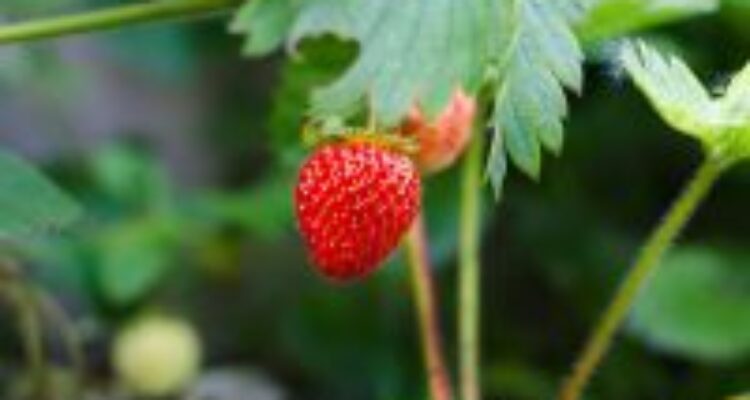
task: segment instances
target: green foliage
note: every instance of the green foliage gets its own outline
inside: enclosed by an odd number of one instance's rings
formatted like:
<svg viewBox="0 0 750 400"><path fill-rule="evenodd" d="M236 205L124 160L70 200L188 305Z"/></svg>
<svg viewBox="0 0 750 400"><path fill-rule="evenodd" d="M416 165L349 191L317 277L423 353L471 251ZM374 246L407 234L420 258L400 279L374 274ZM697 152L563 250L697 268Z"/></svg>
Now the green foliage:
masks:
<svg viewBox="0 0 750 400"><path fill-rule="evenodd" d="M583 41L591 43L630 32L683 19L694 16L716 11L719 7L719 0L596 0L586 17L576 26L576 30Z"/></svg>
<svg viewBox="0 0 750 400"><path fill-rule="evenodd" d="M501 27L500 42L494 44L499 55L499 85L496 92L493 119L495 133L488 164L488 173L498 194L501 188L506 168L503 146L516 165L531 177L538 177L541 164L540 145L555 153L561 152L563 131L561 120L568 112L563 86L578 91L582 84L581 63L584 57L569 25L582 16L582 8L574 1L549 2L541 1L516 1L512 2L500 2L502 9L499 14L504 17Z"/></svg>
<svg viewBox="0 0 750 400"><path fill-rule="evenodd" d="M250 40L245 49L268 48L258 43L280 43L287 38L289 48L294 49L300 39L325 33L334 33L341 37L355 40L360 46L359 56L341 78L329 86L315 92L312 102L312 113L319 116L350 116L366 102L381 123L392 125L398 122L415 100L419 99L430 114L434 115L446 104L453 91L459 86L476 90L481 79L486 59L484 52L487 22L485 15L490 11L489 2L474 0L459 7L455 0L428 1L424 0L402 3L381 0L373 1L356 0L336 1L329 0L291 1L286 7L265 5L279 3L272 0L263 0L258 2L249 2L239 13L233 25L235 31L248 30ZM268 21L280 20L283 13L288 19L285 24L275 23L272 27ZM269 10L272 6L275 12L271 18ZM267 38L275 34L273 41Z"/></svg>
<svg viewBox="0 0 750 400"><path fill-rule="evenodd" d="M283 62L238 62L234 40L228 39L212 21L179 25L186 35L159 37L159 27L90 35L58 57L56 43L4 48L0 63L2 131L9 141L50 156L78 148L95 155L95 162L71 158L55 176L85 202L89 222L69 234L42 237L39 254L22 260L34 282L57 294L86 330L86 340L98 343L129 305L164 306L182 311L200 324L213 359L254 366L281 381L290 398L393 399L426 397L417 382L423 377L406 274L399 253L374 278L351 287L331 287L309 271L293 228L289 189L303 149L298 138L314 87L339 80L365 54L362 42L350 32L346 20L324 10L323 0L248 0L246 19L260 15L251 5L267 7L254 24L237 23L258 43L251 53L264 54L287 43L292 56ZM619 274L611 268L624 263L634 249L645 216L660 208L682 166L695 161L673 136L659 134L663 128L632 91L611 91L611 77L594 64L589 93L577 102L563 160L546 160L543 184L513 181L499 215L485 214L482 285L484 289L483 386L487 398L552 398L571 354ZM747 353L730 358L743 363L726 368L707 368L693 351L671 350L689 359L675 364L670 357L655 357L636 340L621 341L591 386L590 398L621 400L656 398L705 399L747 391ZM722 81L728 64L748 55L748 0L724 0L721 17L658 31L660 43L690 55L714 81ZM595 10L572 25L585 43L652 26L709 10L713 0L591 0ZM455 260L458 168L425 181L425 212L443 307L454 303L456 287L451 267ZM536 92L540 73L535 67L513 73L534 80L531 86L510 87L503 68L520 49L520 0L493 0L497 9L516 7L492 21L489 28L495 37L483 68L485 103L492 104L502 87ZM720 244L747 240L747 175L739 171L723 178L719 202L695 227L710 236L723 265L747 257L726 251ZM179 117L144 124L138 105L122 103L149 82L169 77L167 90L179 89L192 71L201 82L188 90L200 102L201 112L193 116L203 135L169 135L181 129ZM119 4L133 4L133 0L0 0L0 13L10 21ZM90 135L113 137L131 132L169 156L173 167L208 173L191 182L192 173L181 174L181 187L150 152L98 148ZM525 138L519 154L527 170L562 142L558 131L546 130ZM308 28L323 19L334 35L290 36L304 5ZM13 379L19 346L11 338L11 324L2 329L9 369L3 381ZM510 147L505 135L488 173L501 176ZM453 309L445 307L442 316L448 346L453 342ZM154 115L176 115L173 103L147 102ZM705 315L719 309L713 300L679 312ZM723 107L741 110L743 101L725 100ZM330 0L326 3L333 12L348 0ZM372 32L379 37L402 33L381 28ZM733 287L747 274L737 271L728 285ZM740 82L720 92L743 93ZM503 98L515 107L522 100L515 94ZM542 117L561 121L546 105ZM666 11L665 3L685 8L679 12ZM479 3L455 0L456 8ZM395 0L388 8L409 9ZM267 125L271 138L257 136ZM651 324L674 321L655 317ZM745 95L725 94L727 98L744 99ZM352 108L362 110L365 98Z"/></svg>
<svg viewBox="0 0 750 400"><path fill-rule="evenodd" d="M215 243L223 238L228 228L240 233L267 240L277 240L290 230L292 223L291 191L293 175L287 172L266 176L262 181L234 191L207 190L181 195L170 185L165 168L150 153L128 146L112 146L96 154L90 163L92 180L91 212L100 223L86 230L52 240L26 243L24 248L31 259L66 270L69 275L85 266L91 277L88 289L112 306L127 307L142 301L164 283L171 270L193 268L197 259ZM54 276L57 284L62 278Z"/></svg>
<svg viewBox="0 0 750 400"><path fill-rule="evenodd" d="M90 163L93 181L99 194L99 206L106 205L100 212L110 220L108 224L100 226L77 237L77 244L92 254L94 290L110 304L117 306L128 306L142 299L160 283L170 267L178 260L178 252L187 237L180 230L185 229L174 204L173 192L163 166L148 153L132 146L112 146L97 153Z"/></svg>
<svg viewBox="0 0 750 400"><path fill-rule="evenodd" d="M230 193L222 192L206 193L195 199L193 212L208 220L221 224L226 224L238 227L245 231L270 239L277 238L289 230L292 225L292 190L294 178L290 173L277 176L268 177L264 182L256 184L250 188Z"/></svg>
<svg viewBox="0 0 750 400"><path fill-rule="evenodd" d="M255 56L265 54L273 50L283 43L285 35L290 28L296 10L299 6L298 1L276 1L263 0L259 1L249 1L238 11L230 26L230 31L244 34L248 37L242 51L247 55Z"/></svg>
<svg viewBox="0 0 750 400"><path fill-rule="evenodd" d="M662 266L654 275L648 289L644 291L635 306L630 327L633 332L665 351L703 360L719 362L735 361L750 355L750 274L747 268L750 263L750 252L726 250L704 247L685 247L674 251L664 262Z"/></svg>
<svg viewBox="0 0 750 400"><path fill-rule="evenodd" d="M31 166L21 159L1 149L0 152L0 240L11 240L26 236L42 233L51 229L59 229L75 220L80 213L79 207L69 196L64 193Z"/></svg>
<svg viewBox="0 0 750 400"><path fill-rule="evenodd" d="M515 164L530 176L538 176L540 166L540 143L558 153L562 143L561 119L568 112L563 87L580 90L582 54L571 28L571 23L582 16L583 7L578 0L555 1L519 0L500 2L485 0L424 0L401 3L388 0L316 0L280 2L272 0L250 1L241 8L231 26L231 30L248 36L244 51L251 56L265 54L284 42L293 52L301 38L329 33L357 42L360 53L338 80L312 93L311 115L319 118L352 116L366 105L381 124L396 125L414 103L419 103L429 115L436 115L447 103L454 91L460 87L476 95L485 84L491 84L496 104L492 118L496 133L488 165L488 172L497 191L501 188L505 173L506 148Z"/></svg>
<svg viewBox="0 0 750 400"><path fill-rule="evenodd" d="M701 141L711 157L715 157L724 164L730 164L742 159L750 157L750 64L733 79L727 87L723 96L715 97L710 95L683 61L673 56L665 57L642 42L625 44L622 54L622 59L627 70L637 85L645 94L662 118L674 128Z"/></svg>
<svg viewBox="0 0 750 400"><path fill-rule="evenodd" d="M170 226L164 218L123 223L101 233L96 247L97 253L97 265L95 273L101 293L113 305L126 306L141 299L158 284L175 260L179 236L178 226Z"/></svg>
<svg viewBox="0 0 750 400"><path fill-rule="evenodd" d="M674 128L686 134L699 138L712 135L716 124L717 110L708 93L689 68L680 59L673 56L666 58L642 42L624 46L622 59L627 70L637 85L646 95L660 115Z"/></svg>
<svg viewBox="0 0 750 400"><path fill-rule="evenodd" d="M307 40L300 45L295 56L283 65L281 72L279 84L274 92L271 114L268 119L268 130L272 136L271 141L274 150L280 157L284 163L288 162L296 168L300 159L304 156L301 138L301 129L303 125L310 92L318 85L331 80L344 71L348 63L354 55L354 49L346 46L341 46L332 39Z"/></svg>
<svg viewBox="0 0 750 400"><path fill-rule="evenodd" d="M171 207L171 188L163 166L153 159L152 156L131 146L112 146L97 152L91 162L91 171L97 187L105 198L116 206L131 210L148 211L162 210Z"/></svg>

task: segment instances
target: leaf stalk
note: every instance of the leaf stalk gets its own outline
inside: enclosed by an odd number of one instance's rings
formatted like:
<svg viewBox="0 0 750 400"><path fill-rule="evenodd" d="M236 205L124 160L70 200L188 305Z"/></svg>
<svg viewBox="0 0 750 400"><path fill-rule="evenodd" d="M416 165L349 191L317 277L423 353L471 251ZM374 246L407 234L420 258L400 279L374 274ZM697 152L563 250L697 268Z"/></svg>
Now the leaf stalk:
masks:
<svg viewBox="0 0 750 400"><path fill-rule="evenodd" d="M481 200L480 196L484 134L481 128L483 122L481 117L464 160L462 176L459 236L459 254L458 287L459 299L457 320L459 321L458 331L459 337L459 381L462 400L481 400L480 357L480 312L481 308L480 261L480 218Z"/></svg>
<svg viewBox="0 0 750 400"><path fill-rule="evenodd" d="M114 29L122 26L160 20L167 20L176 18L203 15L227 9L236 4L237 0L167 0L119 6L76 14L45 18L0 26L0 45L58 37L94 31Z"/></svg>
<svg viewBox="0 0 750 400"><path fill-rule="evenodd" d="M574 366L571 376L565 382L559 395L559 400L579 400L596 369L611 346L614 336L638 297L659 265L663 256L677 238L696 211L727 166L716 158L707 158L695 173L661 221L652 232L639 254L592 333Z"/></svg>

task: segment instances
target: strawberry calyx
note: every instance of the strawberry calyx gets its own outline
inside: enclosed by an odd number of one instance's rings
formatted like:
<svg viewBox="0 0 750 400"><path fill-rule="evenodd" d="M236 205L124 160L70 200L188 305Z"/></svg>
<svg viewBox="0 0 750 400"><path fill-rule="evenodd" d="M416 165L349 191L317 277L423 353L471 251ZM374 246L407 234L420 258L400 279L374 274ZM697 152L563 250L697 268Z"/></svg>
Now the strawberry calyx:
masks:
<svg viewBox="0 0 750 400"><path fill-rule="evenodd" d="M362 143L371 144L381 148L397 152L408 156L412 158L416 157L419 152L419 144L417 138L404 136L395 130L384 130L376 128L366 127L358 127L344 126L337 123L325 123L312 121L305 124L302 131L303 141L308 147L318 147L325 144L336 143Z"/></svg>

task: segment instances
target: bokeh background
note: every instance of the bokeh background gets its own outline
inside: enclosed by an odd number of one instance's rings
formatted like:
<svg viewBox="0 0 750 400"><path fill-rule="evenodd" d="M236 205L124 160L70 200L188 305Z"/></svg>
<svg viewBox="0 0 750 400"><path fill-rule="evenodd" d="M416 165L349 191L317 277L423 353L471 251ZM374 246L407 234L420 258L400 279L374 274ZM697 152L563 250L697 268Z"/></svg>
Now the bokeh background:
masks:
<svg viewBox="0 0 750 400"><path fill-rule="evenodd" d="M229 400L318 399L415 399L424 397L421 358L407 272L399 252L372 279L352 285L331 285L310 269L293 223L290 194L297 165L306 152L298 142L309 90L330 80L351 60L357 48L329 37L305 42L298 54L247 60L238 55L242 39L228 35L222 17L133 27L116 31L0 48L0 144L37 164L85 207L85 217L71 229L14 246L24 272L54 297L70 315L86 346L88 394L101 399L132 399L113 374L110 349L118 331L146 313L164 313L189 322L202 339L203 370L182 396ZM483 248L483 380L487 399L550 399L640 243L701 159L698 145L668 130L611 60L612 42L588 46L587 83L582 97L572 96L572 116L567 124L565 150L560 158L547 157L539 183L512 172L501 204L485 196ZM666 262L593 382L589 399L716 399L750 390L750 166L733 169L721 181ZM750 58L750 1L726 1L722 11L651 29L642 34L660 47L682 55L710 87L718 88ZM455 360L455 257L459 183L456 168L427 181L426 204L449 360ZM26 398L23 347L11 308L4 306L0 322L0 398ZM13 21L116 4L106 0L1 0L0 20ZM68 365L58 328L47 322L45 336L56 376L56 398L67 400Z"/></svg>

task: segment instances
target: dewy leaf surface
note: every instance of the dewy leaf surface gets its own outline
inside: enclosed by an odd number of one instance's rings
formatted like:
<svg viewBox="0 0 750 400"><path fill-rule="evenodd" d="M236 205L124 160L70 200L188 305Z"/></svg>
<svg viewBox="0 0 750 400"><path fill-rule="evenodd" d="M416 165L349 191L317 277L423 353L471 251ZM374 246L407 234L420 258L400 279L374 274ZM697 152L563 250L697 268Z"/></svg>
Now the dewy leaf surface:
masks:
<svg viewBox="0 0 750 400"><path fill-rule="evenodd" d="M311 114L316 117L347 117L365 109L373 113L379 123L389 126L396 125L416 102L432 117L446 105L453 92L460 87L475 96L484 84L491 83L495 106L491 116L495 134L487 171L497 191L501 188L506 166L506 151L516 165L531 176L538 176L542 146L558 153L562 146L562 118L568 113L564 89L580 90L582 78L581 65L583 55L570 26L583 14L582 0L416 0L404 1L382 0L252 0L241 8L231 26L232 31L247 35L246 52L252 55L268 53L284 42L293 53L299 41L307 37L331 34L356 42L359 47L358 55L346 71L331 83L312 94Z"/></svg>

